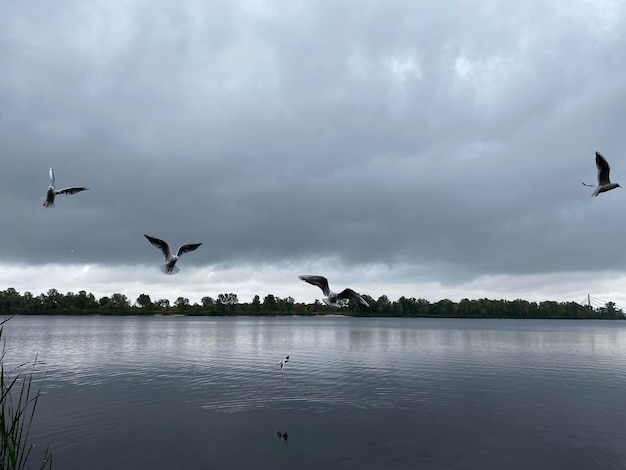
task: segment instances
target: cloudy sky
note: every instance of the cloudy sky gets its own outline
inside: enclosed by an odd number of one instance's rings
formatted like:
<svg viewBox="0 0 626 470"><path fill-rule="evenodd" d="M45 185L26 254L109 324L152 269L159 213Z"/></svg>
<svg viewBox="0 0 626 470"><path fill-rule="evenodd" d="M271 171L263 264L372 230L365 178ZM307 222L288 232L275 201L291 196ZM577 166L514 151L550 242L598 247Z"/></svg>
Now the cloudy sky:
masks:
<svg viewBox="0 0 626 470"><path fill-rule="evenodd" d="M580 301L588 294L626 307L626 188L595 197L580 182L596 182L594 152L599 149L612 165L612 181L626 183L626 4L617 0L528 1L300 0L68 1L0 1L0 213L0 291L9 287L38 294L54 287L62 293L85 290L99 297L120 291L133 301L143 292L155 299L185 297L196 303L205 295L233 292L244 302L269 293L309 303L322 293L297 279L298 274L324 274L336 291L348 286L371 297L444 299L477 298ZM163 237L175 249L182 243L203 242L203 246L179 260L179 274L165 277L158 268L164 260L142 235ZM55 209L42 208L51 165L55 171L57 188L85 185L92 189L72 196L58 196Z"/></svg>

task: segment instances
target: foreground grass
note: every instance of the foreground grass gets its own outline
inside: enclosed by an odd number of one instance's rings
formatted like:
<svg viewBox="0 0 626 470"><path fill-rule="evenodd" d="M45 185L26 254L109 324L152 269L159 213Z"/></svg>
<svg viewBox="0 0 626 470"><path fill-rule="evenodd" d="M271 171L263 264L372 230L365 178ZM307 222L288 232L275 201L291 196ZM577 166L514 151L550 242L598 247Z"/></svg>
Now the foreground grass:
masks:
<svg viewBox="0 0 626 470"><path fill-rule="evenodd" d="M4 324L9 319L5 319L0 324L0 340L2 344L0 356L0 470L7 470L26 469L29 462L30 453L35 444L28 444L28 438L37 403L41 392L32 390L33 368L37 362L36 357L32 363L21 364L9 371L5 370L6 339L2 337ZM46 450L43 460L39 465L40 469L51 468L52 462L51 454Z"/></svg>

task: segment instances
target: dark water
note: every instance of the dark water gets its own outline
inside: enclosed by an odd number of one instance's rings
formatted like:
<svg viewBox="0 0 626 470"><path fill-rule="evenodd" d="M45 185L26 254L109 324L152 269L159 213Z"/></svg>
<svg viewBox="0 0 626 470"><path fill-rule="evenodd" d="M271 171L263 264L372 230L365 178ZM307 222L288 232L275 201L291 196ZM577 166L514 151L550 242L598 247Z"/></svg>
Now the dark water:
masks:
<svg viewBox="0 0 626 470"><path fill-rule="evenodd" d="M5 324L9 363L32 359L37 355L48 375L37 383L43 391L31 433L38 453L49 444L55 469L493 469L626 469L626 322L499 320L367 319L333 318L221 318L17 317ZM282 373L277 362L288 353L291 359ZM289 433L287 442L277 437L277 431Z"/></svg>

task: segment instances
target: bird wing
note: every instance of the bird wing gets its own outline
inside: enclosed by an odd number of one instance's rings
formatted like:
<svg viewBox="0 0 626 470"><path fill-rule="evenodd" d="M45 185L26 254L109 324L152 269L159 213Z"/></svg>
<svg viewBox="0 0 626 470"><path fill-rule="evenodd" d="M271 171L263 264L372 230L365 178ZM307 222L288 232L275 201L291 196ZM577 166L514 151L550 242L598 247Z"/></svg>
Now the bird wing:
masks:
<svg viewBox="0 0 626 470"><path fill-rule="evenodd" d="M168 244L164 241L155 237L150 236L148 235L144 235L152 245L160 249L164 255L167 261L171 256L170 249Z"/></svg>
<svg viewBox="0 0 626 470"><path fill-rule="evenodd" d="M178 251L177 256L181 256L184 254L195 250L203 244L201 243L195 243L191 244L186 244L181 246Z"/></svg>
<svg viewBox="0 0 626 470"><path fill-rule="evenodd" d="M54 172L52 167L51 166L49 170L50 186L53 187L54 187L55 181Z"/></svg>
<svg viewBox="0 0 626 470"><path fill-rule="evenodd" d="M330 292L328 281L325 277L316 275L302 275L298 278L308 283L319 287L323 291L324 295L328 296Z"/></svg>
<svg viewBox="0 0 626 470"><path fill-rule="evenodd" d="M596 152L596 164L598 171L598 185L605 185L610 183L609 175L610 171L610 167L607 161L604 157L600 152Z"/></svg>
<svg viewBox="0 0 626 470"><path fill-rule="evenodd" d="M346 288L336 296L339 299L347 299L364 306L369 308L369 304L356 292L350 288Z"/></svg>
<svg viewBox="0 0 626 470"><path fill-rule="evenodd" d="M86 187L71 187L69 188L65 188L60 190L56 190L54 194L66 194L70 195L86 190L90 189Z"/></svg>

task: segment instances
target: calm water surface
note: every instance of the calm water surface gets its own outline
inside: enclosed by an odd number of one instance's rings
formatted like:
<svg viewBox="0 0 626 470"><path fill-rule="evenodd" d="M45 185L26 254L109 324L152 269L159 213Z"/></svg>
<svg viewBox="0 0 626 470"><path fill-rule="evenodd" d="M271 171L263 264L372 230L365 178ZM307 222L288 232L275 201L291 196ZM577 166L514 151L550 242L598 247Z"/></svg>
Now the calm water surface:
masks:
<svg viewBox="0 0 626 470"><path fill-rule="evenodd" d="M62 317L14 317L5 326L8 365L39 358L47 375L36 382L42 391L31 434L38 453L49 444L55 469L368 469L626 469L626 322L505 320L316 318ZM290 361L282 372L278 361L288 353ZM289 433L287 442L276 437L277 431Z"/></svg>

